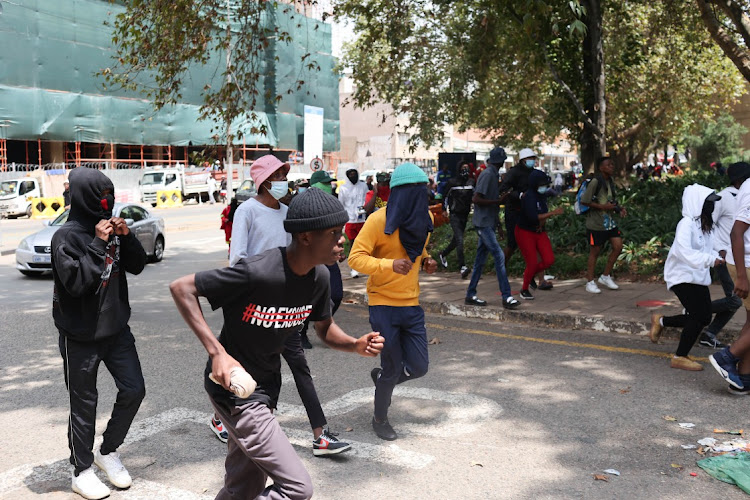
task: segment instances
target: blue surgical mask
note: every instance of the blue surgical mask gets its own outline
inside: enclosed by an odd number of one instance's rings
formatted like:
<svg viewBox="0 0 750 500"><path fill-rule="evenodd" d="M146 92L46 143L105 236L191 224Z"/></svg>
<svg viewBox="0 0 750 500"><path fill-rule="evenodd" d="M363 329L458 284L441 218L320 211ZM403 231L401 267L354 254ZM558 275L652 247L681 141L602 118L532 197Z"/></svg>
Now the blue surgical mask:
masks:
<svg viewBox="0 0 750 500"><path fill-rule="evenodd" d="M298 189L298 194L300 194L304 193L309 188L301 186L300 186L296 189Z"/></svg>
<svg viewBox="0 0 750 500"><path fill-rule="evenodd" d="M533 168L535 166L536 160L532 159L527 159L523 162L525 162L525 166L529 168Z"/></svg>
<svg viewBox="0 0 750 500"><path fill-rule="evenodd" d="M540 186L537 188L537 192L540 194L545 194L548 192L549 188L548 186Z"/></svg>
<svg viewBox="0 0 750 500"><path fill-rule="evenodd" d="M270 181L271 185L269 192L276 200L283 198L288 192L288 183L285 181Z"/></svg>

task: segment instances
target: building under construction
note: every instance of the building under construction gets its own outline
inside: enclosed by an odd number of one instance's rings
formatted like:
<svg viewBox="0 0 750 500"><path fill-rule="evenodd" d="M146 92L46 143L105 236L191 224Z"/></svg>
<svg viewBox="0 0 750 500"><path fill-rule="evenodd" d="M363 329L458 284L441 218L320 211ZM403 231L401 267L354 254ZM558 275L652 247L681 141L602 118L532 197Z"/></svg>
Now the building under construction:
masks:
<svg viewBox="0 0 750 500"><path fill-rule="evenodd" d="M65 166L92 165L108 168L140 168L152 164L189 163L190 153L208 148L216 159L223 157L223 146L216 145L216 123L199 119L203 87L221 74L212 64L191 68L190 86L182 90L182 103L155 112L152 103L139 94L123 90L105 91L97 72L113 65L114 48L111 39L111 29L104 22L125 10L121 3L104 0L26 0L19 2L0 0L0 110L0 171L14 171ZM245 163L271 150L284 159L292 152L302 150L304 130L304 105L315 106L324 110L323 151L337 151L339 143L339 112L338 79L333 70L335 61L331 53L331 26L311 17L304 17L305 22L299 22L301 15L284 3L268 2L267 22L276 24L291 35L293 43L274 42L267 48L265 86L271 86L283 99L256 110L257 122L266 126L265 134L245 134L234 147L234 159ZM286 92L302 71L303 55L309 51L321 68L303 88L290 94ZM232 126L243 129L243 122Z"/></svg>

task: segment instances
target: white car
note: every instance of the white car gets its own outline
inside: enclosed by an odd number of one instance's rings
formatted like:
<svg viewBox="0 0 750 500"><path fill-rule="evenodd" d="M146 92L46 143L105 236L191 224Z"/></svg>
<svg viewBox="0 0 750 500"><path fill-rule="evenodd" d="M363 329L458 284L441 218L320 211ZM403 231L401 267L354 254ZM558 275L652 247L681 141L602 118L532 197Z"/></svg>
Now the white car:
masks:
<svg viewBox="0 0 750 500"><path fill-rule="evenodd" d="M51 258L51 242L53 234L68 220L69 210L66 210L43 229L29 236L22 240L15 252L16 258L16 268L23 274L27 276L38 276L52 271ZM165 224L163 218L154 215L140 205L116 203L113 209L113 215L125 219L130 229L140 241L151 261L158 262L162 260L165 246L165 239L164 234Z"/></svg>

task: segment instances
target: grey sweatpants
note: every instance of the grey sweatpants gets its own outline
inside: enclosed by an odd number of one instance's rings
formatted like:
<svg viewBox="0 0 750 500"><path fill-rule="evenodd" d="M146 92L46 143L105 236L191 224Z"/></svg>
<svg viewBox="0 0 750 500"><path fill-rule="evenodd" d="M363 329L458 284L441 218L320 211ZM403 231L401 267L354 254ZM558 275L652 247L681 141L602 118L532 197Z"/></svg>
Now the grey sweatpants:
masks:
<svg viewBox="0 0 750 500"><path fill-rule="evenodd" d="M210 398L217 413L229 435L228 448L225 464L225 484L216 496L216 500L276 499L306 500L312 497L313 491L311 478L271 411L266 405L258 402L249 403L229 409ZM267 477L271 477L274 483L266 488Z"/></svg>

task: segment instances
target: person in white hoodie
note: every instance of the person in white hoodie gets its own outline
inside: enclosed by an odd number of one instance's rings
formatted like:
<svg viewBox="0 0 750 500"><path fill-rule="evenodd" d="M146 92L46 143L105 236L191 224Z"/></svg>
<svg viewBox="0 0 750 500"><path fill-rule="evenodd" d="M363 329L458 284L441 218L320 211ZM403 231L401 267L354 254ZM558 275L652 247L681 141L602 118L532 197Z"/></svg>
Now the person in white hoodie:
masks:
<svg viewBox="0 0 750 500"><path fill-rule="evenodd" d="M357 169L353 168L346 171L346 176L347 180L340 186L338 194L339 201L343 204L349 217L344 229L346 236L350 243L350 249L353 245L354 241L364 225L365 219L365 212L364 208L366 196L369 190L366 183L359 179L359 173ZM360 275L357 271L351 269L351 277L355 278Z"/></svg>
<svg viewBox="0 0 750 500"><path fill-rule="evenodd" d="M677 226L674 240L665 263L664 276L668 289L675 293L685 309L685 313L673 316L652 315L651 321L650 340L656 343L660 337L664 326L673 327L683 327L676 353L671 360L671 368L693 371L703 370L703 365L688 358L688 354L701 332L711 321L711 298L708 286L711 282L710 268L723 264L724 260L714 248L712 232L714 225L713 214L715 202L721 199L712 189L698 184L693 184L684 189L682 199L682 218Z"/></svg>

